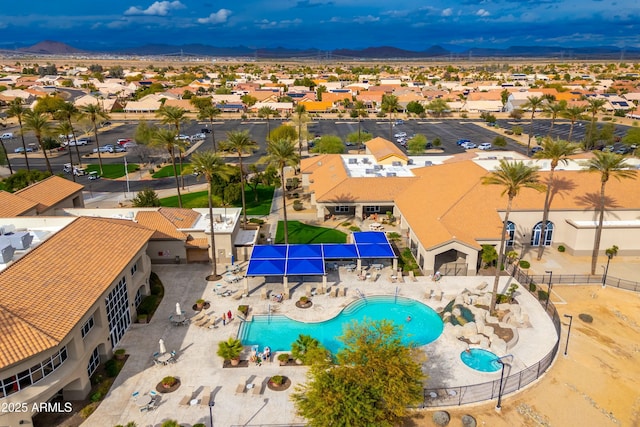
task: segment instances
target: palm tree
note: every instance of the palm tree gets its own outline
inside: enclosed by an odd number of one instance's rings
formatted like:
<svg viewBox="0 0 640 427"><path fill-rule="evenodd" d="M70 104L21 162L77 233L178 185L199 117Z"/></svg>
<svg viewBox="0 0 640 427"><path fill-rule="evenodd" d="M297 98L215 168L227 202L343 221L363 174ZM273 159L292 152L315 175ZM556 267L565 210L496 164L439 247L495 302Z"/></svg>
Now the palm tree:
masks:
<svg viewBox="0 0 640 427"><path fill-rule="evenodd" d="M551 118L551 123L547 135L548 136L550 135L553 129L555 122L556 118L565 110L567 106L566 101L562 101L558 102L553 101L548 103L545 108L545 115L550 116Z"/></svg>
<svg viewBox="0 0 640 427"><path fill-rule="evenodd" d="M71 140L68 135L73 133L73 130L69 122L65 121L60 121L56 129L59 134L64 135L67 142L67 149L69 156L71 168L71 175L74 182L76 181L75 176L73 165L73 160L70 143ZM79 162L80 164L80 158L78 155ZM77 143L76 146L77 149Z"/></svg>
<svg viewBox="0 0 640 427"><path fill-rule="evenodd" d="M302 156L302 127L304 123L308 120L306 113L306 109L305 105L301 104L297 104L294 110L296 114L298 130L298 139L299 137L298 146L298 155L300 159Z"/></svg>
<svg viewBox="0 0 640 427"><path fill-rule="evenodd" d="M150 146L160 147L164 148L168 152L173 168L176 185L179 207L182 208L182 203L181 199L180 186L175 160L176 138L176 132L165 128L159 128L151 135L150 142Z"/></svg>
<svg viewBox="0 0 640 427"><path fill-rule="evenodd" d="M507 194L508 198L508 202L502 228L500 245L498 253L498 262L493 287L490 311L494 313L496 303L501 267L503 261L506 231L513 200L519 193L522 188L532 188L542 192L544 185L539 182L538 171L537 167L526 166L522 161L511 162L501 159L498 168L489 174L484 176L480 182L484 185L499 185L503 187L502 195Z"/></svg>
<svg viewBox="0 0 640 427"><path fill-rule="evenodd" d="M630 165L625 162L624 156L609 152L593 151L594 157L589 160L584 164L586 172L599 173L601 181L599 211L599 218L594 241L594 245L592 254L591 275L595 274L600 245L602 231L604 218L605 204L605 187L610 178L614 177L619 180L626 178L635 178L637 173L629 169Z"/></svg>
<svg viewBox="0 0 640 427"><path fill-rule="evenodd" d="M262 106L258 111L258 116L261 117L265 117L267 121L267 136L266 138L268 142L270 138L270 117L278 113L277 112L277 111L271 107L267 106Z"/></svg>
<svg viewBox="0 0 640 427"><path fill-rule="evenodd" d="M553 140L550 138L546 138L543 144L543 150L536 153L533 158L542 159L547 159L551 160L550 165L550 174L547 184L541 230L542 241L538 248L537 261L541 260L544 250L544 238L549 215L550 205L550 199L551 189L554 183L553 178L554 172L559 163L567 165L569 156L575 154L578 148L577 145L564 140Z"/></svg>
<svg viewBox="0 0 640 427"><path fill-rule="evenodd" d="M600 98L595 98L591 97L586 100L589 104L586 110L591 113L591 117L589 130L588 135L585 142L585 146L588 150L591 148L594 141L594 133L596 125L596 117L598 112L602 111L603 106L607 103L606 99Z"/></svg>
<svg viewBox="0 0 640 427"><path fill-rule="evenodd" d="M389 136L389 140L392 141L393 131L393 120L392 122L393 114L399 109L399 105L397 96L393 95L383 95L381 102L381 110L384 112L389 114L389 129L390 131Z"/></svg>
<svg viewBox="0 0 640 427"><path fill-rule="evenodd" d="M361 135L361 129L362 117L366 117L367 113L365 104L361 101L356 101L354 105L354 111L356 112L358 119L358 153L360 153L361 148L362 144Z"/></svg>
<svg viewBox="0 0 640 427"><path fill-rule="evenodd" d="M72 119L79 114L79 110L76 106L69 102L66 102L62 104L60 109L55 113L55 117L59 120L65 120L68 124L68 132L63 134L66 135L72 134L74 139L76 138L75 133L73 126ZM78 163L81 164L81 159L78 144L75 144L76 152L78 159ZM66 147L70 150L70 146Z"/></svg>
<svg viewBox="0 0 640 427"><path fill-rule="evenodd" d="M204 177L208 184L208 202L210 229L210 243L212 254L212 271L211 275L207 277L207 281L213 281L221 279L217 272L217 263L215 239L215 228L212 207L212 182L215 176L228 180L229 174L223 160L213 151L195 152L191 159L191 165L195 173L200 177Z"/></svg>
<svg viewBox="0 0 640 427"><path fill-rule="evenodd" d="M3 151L4 159L6 159L10 174L11 176L13 173L13 172L10 160L4 143L4 139L0 139L0 144Z"/></svg>
<svg viewBox="0 0 640 427"><path fill-rule="evenodd" d="M295 167L298 163L298 158L294 143L286 139L279 139L281 140L271 141L267 144L267 156L263 157L263 161L278 168L280 175L282 194L284 222L284 243L288 245L288 224L286 204L286 189L284 171L285 166L290 166Z"/></svg>
<svg viewBox="0 0 640 427"><path fill-rule="evenodd" d="M528 133L527 155L531 154L530 153L530 149L531 141L534 131L534 118L536 110L542 105L545 100L543 97L529 96L526 101L523 105L523 109L531 108L531 120L529 134Z"/></svg>
<svg viewBox="0 0 640 427"><path fill-rule="evenodd" d="M184 189L184 175L182 174L183 168L182 164L183 160L183 154L187 145L186 141L180 139L180 132L181 124L186 121L186 110L180 107L168 106L163 106L156 112L156 116L161 117L161 123L175 126L176 135L179 139L175 142L179 149L180 174L182 186Z"/></svg>
<svg viewBox="0 0 640 427"><path fill-rule="evenodd" d="M97 103L95 104L89 104L83 107L81 111L81 115L88 118L92 124L96 146L98 154L100 173L100 175L103 175L103 166L101 157L100 146L98 137L98 133L97 122L101 119L107 120L109 117Z"/></svg>
<svg viewBox="0 0 640 427"><path fill-rule="evenodd" d="M40 147L44 155L45 160L48 172L52 174L52 170L47 153L42 142L42 138L50 133L50 127L49 120L44 113L37 113L31 110L29 110L24 113L25 120L24 125L24 130L33 131Z"/></svg>
<svg viewBox="0 0 640 427"><path fill-rule="evenodd" d="M571 123L568 137L568 141L571 142L574 125L576 121L582 118L582 116L586 110L585 107L579 106L573 106L567 108L561 113L563 117L569 119Z"/></svg>
<svg viewBox="0 0 640 427"><path fill-rule="evenodd" d="M217 150L213 122L215 118L221 114L221 110L217 108L212 105L207 105L199 110L198 117L199 120L209 120L211 126L210 131L211 129L211 135L213 147L213 151L216 152Z"/></svg>
<svg viewBox="0 0 640 427"><path fill-rule="evenodd" d="M17 117L20 129L20 133L21 139L27 170L30 171L30 167L28 159L24 137L23 126L23 118L27 110L22 106L22 99L18 97L11 101L8 108L6 112L8 117Z"/></svg>
<svg viewBox="0 0 640 427"><path fill-rule="evenodd" d="M245 175L242 160L243 154L247 154L258 148L258 146L251 138L248 131L231 131L227 133L227 140L224 144L225 149L235 153L238 155L242 192L241 190L243 217L243 224L247 223L245 192Z"/></svg>

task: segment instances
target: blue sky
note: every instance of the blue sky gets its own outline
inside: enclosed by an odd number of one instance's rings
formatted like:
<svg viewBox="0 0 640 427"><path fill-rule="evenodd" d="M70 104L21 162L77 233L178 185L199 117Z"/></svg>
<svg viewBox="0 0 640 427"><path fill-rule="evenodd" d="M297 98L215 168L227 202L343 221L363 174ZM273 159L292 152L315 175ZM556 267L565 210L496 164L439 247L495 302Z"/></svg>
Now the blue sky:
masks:
<svg viewBox="0 0 640 427"><path fill-rule="evenodd" d="M0 20L0 47L10 48L33 44L46 39L64 42L76 47L93 49L136 46L150 43L179 44L198 43L219 46L318 48L325 50L340 48L362 48L372 46L393 46L413 50L423 50L434 45L456 45L464 47L505 47L517 45L537 45L575 47L598 45L609 45L621 47L640 47L640 0L439 0L426 1L352 0L171 0L167 1L133 0L88 1L84 0L24 0L20 1L4 0Z"/></svg>

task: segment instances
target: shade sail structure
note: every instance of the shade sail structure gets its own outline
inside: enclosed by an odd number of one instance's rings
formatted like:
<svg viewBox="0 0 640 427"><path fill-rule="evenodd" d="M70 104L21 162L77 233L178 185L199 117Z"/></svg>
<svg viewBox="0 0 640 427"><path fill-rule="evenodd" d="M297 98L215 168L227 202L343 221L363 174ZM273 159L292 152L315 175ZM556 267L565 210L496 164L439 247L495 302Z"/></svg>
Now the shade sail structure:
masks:
<svg viewBox="0 0 640 427"><path fill-rule="evenodd" d="M299 275L325 275L325 260L350 259L391 259L396 257L391 246L388 241L384 232L358 232L353 234L355 243L349 244L301 244L279 245L258 245L254 246L247 270L246 276L276 276Z"/></svg>

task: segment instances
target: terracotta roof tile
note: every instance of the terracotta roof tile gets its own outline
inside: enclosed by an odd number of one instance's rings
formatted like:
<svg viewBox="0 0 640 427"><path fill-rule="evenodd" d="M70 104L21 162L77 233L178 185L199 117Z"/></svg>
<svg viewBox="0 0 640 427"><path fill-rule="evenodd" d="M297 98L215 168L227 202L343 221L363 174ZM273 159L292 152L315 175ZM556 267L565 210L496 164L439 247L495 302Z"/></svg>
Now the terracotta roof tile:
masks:
<svg viewBox="0 0 640 427"><path fill-rule="evenodd" d="M76 193L80 192L84 189L83 185L68 180L55 175L45 179L45 180L35 183L14 193L22 198L38 203L37 211L40 213L45 211L60 202Z"/></svg>
<svg viewBox="0 0 640 427"><path fill-rule="evenodd" d="M0 217L10 217L19 216L35 208L39 204L35 202L4 191L0 191Z"/></svg>
<svg viewBox="0 0 640 427"><path fill-rule="evenodd" d="M187 236L183 233L177 230L175 225L167 218L159 212L155 211L139 211L136 215L136 221L141 225L149 229L154 230L153 236L150 238L153 240L179 240L186 241Z"/></svg>
<svg viewBox="0 0 640 427"><path fill-rule="evenodd" d="M367 151L371 153L375 157L377 162L379 162L394 156L406 163L408 161L408 157L404 153L402 150L393 143L381 137L377 137L372 139L366 143Z"/></svg>
<svg viewBox="0 0 640 427"><path fill-rule="evenodd" d="M0 349L0 369L4 368L57 345L64 339L121 273L136 255L147 243L153 232L128 220L110 220L99 218L79 217L0 273Z"/></svg>
<svg viewBox="0 0 640 427"><path fill-rule="evenodd" d="M209 247L210 245L210 239L206 237L202 237L204 238L192 238L187 240L186 245L188 247L205 249Z"/></svg>
<svg viewBox="0 0 640 427"><path fill-rule="evenodd" d="M192 228L197 222L201 215L197 212L191 209L169 208L164 207L159 209L158 213L159 212L164 216L171 222L179 229Z"/></svg>

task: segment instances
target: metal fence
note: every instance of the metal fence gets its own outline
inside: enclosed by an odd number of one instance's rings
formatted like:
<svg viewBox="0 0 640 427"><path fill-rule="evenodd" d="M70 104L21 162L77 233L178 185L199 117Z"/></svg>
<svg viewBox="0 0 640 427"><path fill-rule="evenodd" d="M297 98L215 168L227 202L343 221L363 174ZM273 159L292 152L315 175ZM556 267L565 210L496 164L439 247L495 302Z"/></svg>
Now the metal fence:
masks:
<svg viewBox="0 0 640 427"><path fill-rule="evenodd" d="M500 379L489 382L464 386L430 389L425 387L424 392L423 407L453 406L497 399L500 391ZM557 339L551 351L536 364L503 379L502 396L516 391L538 379L551 365L557 353L560 344L561 324L559 316L553 303L549 303L547 307L547 313L551 319L557 334ZM603 275L562 275L558 274L550 275L528 275L517 267L512 271L508 272L529 291L529 284L543 285L552 280L552 284L602 284ZM640 283L623 279L607 276L606 285L636 292L640 292ZM548 301L544 300L539 302L544 310Z"/></svg>

